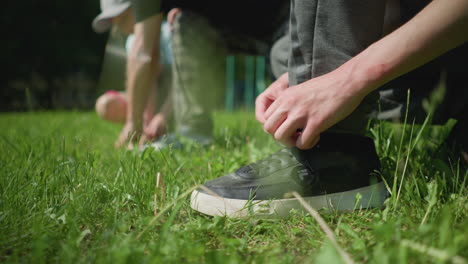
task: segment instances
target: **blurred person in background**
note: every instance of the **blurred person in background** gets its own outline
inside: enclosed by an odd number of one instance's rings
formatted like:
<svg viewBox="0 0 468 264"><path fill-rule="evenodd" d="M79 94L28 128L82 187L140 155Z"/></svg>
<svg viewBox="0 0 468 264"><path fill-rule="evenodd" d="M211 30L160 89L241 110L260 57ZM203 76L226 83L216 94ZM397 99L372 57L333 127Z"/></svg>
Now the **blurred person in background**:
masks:
<svg viewBox="0 0 468 264"><path fill-rule="evenodd" d="M172 81L172 56L170 44L170 32L168 23L161 23L160 54L161 54L160 67L152 73L155 80L145 102L141 102L145 107L143 114L144 134L143 142L155 140L162 136L167 132L171 109L171 101L168 95ZM134 44L134 38L133 31L135 23L130 0L101 0L101 13L92 21L92 27L96 32L101 33L108 31L112 26L116 26L119 30L127 36L125 48L127 58L129 52ZM97 114L103 119L112 122L125 124L128 112L128 97L126 92L121 91L109 90L98 98L95 106Z"/></svg>
<svg viewBox="0 0 468 264"><path fill-rule="evenodd" d="M160 148L177 143L183 138L201 145L207 145L212 142L214 126L211 114L213 110L222 103L225 84L225 74L226 56L235 53L266 55L277 31L287 19L289 11L289 4L287 0L235 1L223 1L205 0L201 1L183 0L164 1L146 0L134 0L132 4L135 21L135 44L130 52L127 70L127 90L128 102L126 123L117 142L118 147L136 143L137 138L144 137L143 102L148 96L153 77L151 73L158 70L160 57L159 50L160 26L165 15L164 10L169 10L168 19L171 30L171 42L173 54L173 111L175 122L175 132L152 145L156 148Z"/></svg>

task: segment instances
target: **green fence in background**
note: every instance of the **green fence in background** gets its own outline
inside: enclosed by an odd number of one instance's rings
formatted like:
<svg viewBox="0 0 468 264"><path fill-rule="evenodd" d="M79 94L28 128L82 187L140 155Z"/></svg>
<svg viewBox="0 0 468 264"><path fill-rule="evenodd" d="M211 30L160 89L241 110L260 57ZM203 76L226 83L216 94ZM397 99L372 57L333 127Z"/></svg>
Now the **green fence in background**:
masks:
<svg viewBox="0 0 468 264"><path fill-rule="evenodd" d="M267 86L271 81L269 76L267 76L266 65L266 60L264 56L254 56L242 54L235 54L226 57L226 66L225 71L226 77L224 107L226 111L232 111L238 108L243 108L249 110L255 109L255 99ZM107 44L98 87L98 94L101 94L107 90L125 90L125 68L126 60L125 41L126 37L122 35L117 31L112 31L109 37Z"/></svg>
<svg viewBox="0 0 468 264"><path fill-rule="evenodd" d="M264 56L235 55L231 55L226 57L226 82L225 105L225 109L228 111L232 111L238 107L243 107L249 110L255 109L255 99L266 87L268 82L266 74L266 61Z"/></svg>

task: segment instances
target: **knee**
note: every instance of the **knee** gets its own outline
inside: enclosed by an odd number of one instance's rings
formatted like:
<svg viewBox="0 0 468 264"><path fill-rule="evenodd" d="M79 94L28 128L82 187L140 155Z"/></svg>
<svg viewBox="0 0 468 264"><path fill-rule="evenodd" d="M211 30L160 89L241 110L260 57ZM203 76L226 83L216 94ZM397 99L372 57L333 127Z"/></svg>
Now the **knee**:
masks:
<svg viewBox="0 0 468 264"><path fill-rule="evenodd" d="M289 53L289 36L285 35L276 42L273 46L270 53L271 63L273 73L275 76L277 78L287 71L287 64Z"/></svg>
<svg viewBox="0 0 468 264"><path fill-rule="evenodd" d="M175 23L178 23L178 19L179 19L181 12L182 14L182 9L178 8L173 8L168 12L167 19L168 22L170 27L171 27L171 30L173 30Z"/></svg>
<svg viewBox="0 0 468 264"><path fill-rule="evenodd" d="M99 117L105 120L118 123L124 123L126 118L126 112L127 104L126 100L119 92L109 91L102 95L96 100L95 109Z"/></svg>

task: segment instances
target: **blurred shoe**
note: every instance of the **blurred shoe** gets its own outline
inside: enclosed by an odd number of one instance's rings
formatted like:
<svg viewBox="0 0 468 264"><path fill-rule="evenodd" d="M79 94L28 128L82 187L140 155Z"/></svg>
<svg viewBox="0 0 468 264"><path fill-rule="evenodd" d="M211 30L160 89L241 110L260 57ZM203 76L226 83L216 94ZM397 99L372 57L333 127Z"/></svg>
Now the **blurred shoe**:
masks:
<svg viewBox="0 0 468 264"><path fill-rule="evenodd" d="M215 215L233 217L241 217L253 215L265 218L274 217L286 217L291 209L304 210L296 198L291 198L291 192L296 192L303 197L306 202L316 209L327 208L339 211L376 207L381 207L388 194L384 185L373 172L381 167L372 139L366 137L348 134L324 133L316 146L309 150L300 150L296 148L283 149L261 161L242 167L234 172L206 183L191 194L191 207L195 210L208 215Z"/></svg>
<svg viewBox="0 0 468 264"><path fill-rule="evenodd" d="M370 113L370 117L376 119L381 120L385 120L397 122L401 120L402 113L403 109L403 104L396 101L393 97L393 91L389 90L379 91L380 98L379 101L379 108L374 110Z"/></svg>
<svg viewBox="0 0 468 264"><path fill-rule="evenodd" d="M182 149L188 146L196 145L201 146L209 146L212 142L212 138L210 137L196 136L198 135L184 136L178 135L174 133L170 133L163 136L157 140L151 143L145 145L140 149L143 150L150 148L159 151L166 149Z"/></svg>
<svg viewBox="0 0 468 264"><path fill-rule="evenodd" d="M401 89L395 88L397 89L393 89L383 90L379 91L379 101L378 108L370 112L369 116L374 119L395 122L404 122L406 113L407 120L413 120L417 123L423 123L427 115L427 114L423 107L423 101L426 99L425 94L413 94L410 99L409 104L408 103L407 93L402 94ZM405 91L408 89L404 89Z"/></svg>
<svg viewBox="0 0 468 264"><path fill-rule="evenodd" d="M171 133L165 135L153 142L144 146L145 150L147 148L151 148L157 151L170 148L175 149L182 149L183 145L179 139L175 134Z"/></svg>

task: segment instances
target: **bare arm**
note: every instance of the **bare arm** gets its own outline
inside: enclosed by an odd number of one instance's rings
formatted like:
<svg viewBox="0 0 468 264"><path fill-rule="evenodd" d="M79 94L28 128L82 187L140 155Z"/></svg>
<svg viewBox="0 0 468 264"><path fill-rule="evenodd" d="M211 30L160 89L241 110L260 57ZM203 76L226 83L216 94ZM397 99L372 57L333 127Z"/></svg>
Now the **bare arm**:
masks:
<svg viewBox="0 0 468 264"><path fill-rule="evenodd" d="M364 90L367 93L379 87L385 83L424 64L431 60L456 47L468 40L468 0L452 0L448 1L440 0L436 0L432 2L417 15L407 23L386 37L375 43L350 61L348 66L358 77L368 82Z"/></svg>
<svg viewBox="0 0 468 264"><path fill-rule="evenodd" d="M326 130L352 113L367 94L389 81L423 64L460 45L468 40L468 0L436 0L432 2L410 21L382 39L372 45L337 69L329 73L284 90L274 101L263 114L265 120L263 123L264 129L282 143L304 149L311 148L318 141L320 133ZM296 132L300 128L304 130L298 137Z"/></svg>
<svg viewBox="0 0 468 264"><path fill-rule="evenodd" d="M172 110L172 104L171 95L169 95L167 99L162 106L160 112L153 116L148 124L144 128L144 134L141 139L139 143L141 145L145 144L148 141L152 141L157 139L167 133L169 117L170 117Z"/></svg>
<svg viewBox="0 0 468 264"><path fill-rule="evenodd" d="M135 40L129 55L127 65L127 86L128 106L126 123L116 143L117 148L123 146L132 138L134 142L141 136L143 129L143 115L152 86L155 80L155 74L158 70L159 64L159 44L160 30L162 19L162 14L156 14L136 24L134 29L135 35Z"/></svg>

